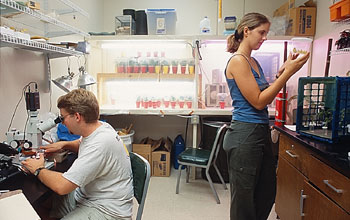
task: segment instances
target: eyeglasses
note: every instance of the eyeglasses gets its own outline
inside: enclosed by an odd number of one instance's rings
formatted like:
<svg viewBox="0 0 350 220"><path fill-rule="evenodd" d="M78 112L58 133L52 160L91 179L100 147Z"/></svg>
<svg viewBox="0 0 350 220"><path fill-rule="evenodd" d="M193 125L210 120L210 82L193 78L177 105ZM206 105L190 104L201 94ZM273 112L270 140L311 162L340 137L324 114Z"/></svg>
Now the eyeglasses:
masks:
<svg viewBox="0 0 350 220"><path fill-rule="evenodd" d="M64 122L64 119L68 116L73 114L68 114L64 116L61 116L63 115L58 116L62 123Z"/></svg>

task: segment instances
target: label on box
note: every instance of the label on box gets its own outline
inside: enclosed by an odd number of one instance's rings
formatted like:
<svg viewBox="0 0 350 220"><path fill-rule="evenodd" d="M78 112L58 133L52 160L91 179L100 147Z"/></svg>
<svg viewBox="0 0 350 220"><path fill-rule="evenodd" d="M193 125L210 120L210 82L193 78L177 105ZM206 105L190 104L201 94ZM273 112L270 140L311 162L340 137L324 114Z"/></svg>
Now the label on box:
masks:
<svg viewBox="0 0 350 220"><path fill-rule="evenodd" d="M157 22L156 33L159 34L166 34L165 23L165 18L157 18L156 24Z"/></svg>

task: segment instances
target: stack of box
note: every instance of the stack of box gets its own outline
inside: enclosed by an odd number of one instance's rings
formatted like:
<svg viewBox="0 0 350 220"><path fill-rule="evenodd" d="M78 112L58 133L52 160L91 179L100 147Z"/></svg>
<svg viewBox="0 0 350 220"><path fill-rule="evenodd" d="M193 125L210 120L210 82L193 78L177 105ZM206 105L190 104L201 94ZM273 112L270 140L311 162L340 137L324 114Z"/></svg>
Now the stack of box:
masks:
<svg viewBox="0 0 350 220"><path fill-rule="evenodd" d="M304 5L299 7L295 7L295 0L289 0L287 2L277 9L276 9L274 13L273 17L286 16L288 21L285 35L298 36L311 36L315 35L316 19L316 6L312 0L307 1Z"/></svg>
<svg viewBox="0 0 350 220"><path fill-rule="evenodd" d="M162 138L158 140L154 140L150 138L146 138L142 140L140 144L133 144L133 152L138 154L144 157L150 163L152 176L156 176L163 177L170 176L170 170L171 166L170 164L171 154L172 142L171 140L168 136L167 139Z"/></svg>

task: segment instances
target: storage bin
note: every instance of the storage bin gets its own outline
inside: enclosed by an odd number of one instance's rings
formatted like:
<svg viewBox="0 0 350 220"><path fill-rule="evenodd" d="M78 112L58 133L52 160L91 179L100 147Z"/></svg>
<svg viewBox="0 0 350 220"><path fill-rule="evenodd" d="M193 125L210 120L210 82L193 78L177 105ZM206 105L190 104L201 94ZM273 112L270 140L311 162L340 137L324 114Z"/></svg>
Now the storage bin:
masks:
<svg viewBox="0 0 350 220"><path fill-rule="evenodd" d="M296 130L302 135L331 143L339 142L343 139L350 139L350 77L301 77L299 79Z"/></svg>
<svg viewBox="0 0 350 220"><path fill-rule="evenodd" d="M340 21L342 20L350 17L350 0L343 0L339 2L338 2L330 7L329 6L330 12L330 20L333 21Z"/></svg>
<svg viewBox="0 0 350 220"><path fill-rule="evenodd" d="M147 16L147 20L148 34L151 35L175 35L176 29L176 20L177 22L176 14L176 10L174 9L147 9L146 12Z"/></svg>

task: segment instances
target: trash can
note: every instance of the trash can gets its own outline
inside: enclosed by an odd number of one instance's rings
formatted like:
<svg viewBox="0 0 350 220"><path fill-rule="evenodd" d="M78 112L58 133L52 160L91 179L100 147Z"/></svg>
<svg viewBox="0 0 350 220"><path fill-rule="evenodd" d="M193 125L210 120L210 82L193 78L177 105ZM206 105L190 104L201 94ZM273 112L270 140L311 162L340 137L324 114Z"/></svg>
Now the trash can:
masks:
<svg viewBox="0 0 350 220"><path fill-rule="evenodd" d="M216 136L217 130L220 127L224 124L230 124L232 116L217 116L215 117L206 117L201 120L201 142L199 147L203 149L211 150ZM223 148L222 143L221 143L216 164L225 182L229 183L229 177L227 159L227 155ZM221 182L216 172L214 167L210 167L209 173L211 177L213 182L217 183L221 183ZM205 169L202 169L202 178L207 180L205 173Z"/></svg>
<svg viewBox="0 0 350 220"><path fill-rule="evenodd" d="M119 136L123 142L128 151L128 152L132 152L132 149L133 137L135 133L134 129L133 131L132 129L129 134L125 135L119 135ZM117 131L122 129L116 129Z"/></svg>

